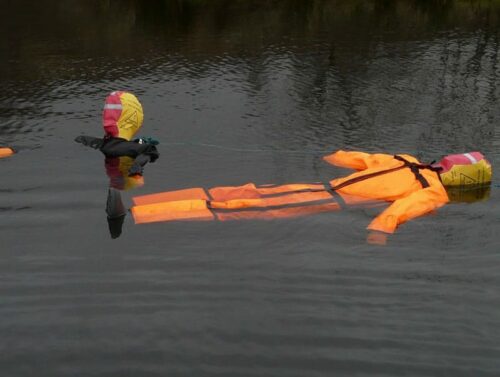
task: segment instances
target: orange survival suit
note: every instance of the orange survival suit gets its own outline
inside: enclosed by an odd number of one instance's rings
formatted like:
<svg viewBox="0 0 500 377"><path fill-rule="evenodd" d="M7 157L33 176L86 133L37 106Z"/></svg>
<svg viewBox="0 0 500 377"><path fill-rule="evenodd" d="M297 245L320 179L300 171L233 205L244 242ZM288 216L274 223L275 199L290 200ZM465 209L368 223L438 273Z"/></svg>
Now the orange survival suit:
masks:
<svg viewBox="0 0 500 377"><path fill-rule="evenodd" d="M361 197L394 202L369 224L367 229L393 233L399 224L430 212L446 204L449 200L448 196L439 176L438 169L420 163L415 157L408 155L369 154L361 152L351 152L339 151L323 158L328 162L338 166L353 168L359 171L347 177L335 179L330 182L337 192Z"/></svg>
<svg viewBox="0 0 500 377"><path fill-rule="evenodd" d="M339 210L344 206L365 205L384 202L393 202L369 224L368 229L392 234L398 225L439 208L449 201L446 191L440 180L437 168L419 162L415 157L408 155L371 154L353 151L338 151L323 158L330 164L359 170L346 177L334 179L326 183L271 185L256 185L252 183L235 187L216 187L206 190L202 188L194 188L134 197L132 211L136 223L178 220L208 220L263 219L290 217L314 213Z"/></svg>

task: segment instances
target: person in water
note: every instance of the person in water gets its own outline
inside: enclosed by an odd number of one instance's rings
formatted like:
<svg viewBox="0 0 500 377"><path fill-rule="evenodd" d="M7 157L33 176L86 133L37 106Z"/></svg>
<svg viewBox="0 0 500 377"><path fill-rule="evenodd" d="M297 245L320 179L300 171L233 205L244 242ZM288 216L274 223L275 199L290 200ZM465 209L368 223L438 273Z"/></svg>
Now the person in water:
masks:
<svg viewBox="0 0 500 377"><path fill-rule="evenodd" d="M369 154L364 152L340 150L323 158L327 162L337 166L355 169L355 173L323 183L303 184L265 185L256 186L252 183L235 187L215 187L210 189L194 188L134 197L134 205L132 212L136 223L178 220L217 220L222 221L238 219L268 219L290 217L314 213L339 210L344 207L372 205L387 202L392 203L367 225L369 230L385 233L393 233L398 226L410 220L434 211L450 201L450 197L447 191L454 191L453 198L466 196L468 188L483 187L491 182L491 166L481 153L475 152L446 156L439 163L423 164L411 155Z"/></svg>
<svg viewBox="0 0 500 377"><path fill-rule="evenodd" d="M144 165L149 162L155 162L159 156L156 146L157 142L149 138L141 138L132 140L133 137L141 127L143 122L143 110L142 106L138 100L132 93L121 91L116 91L109 94L105 101L102 119L105 136L103 138L99 138L88 136L78 136L75 141L99 150L107 157L111 158L120 157L131 157L133 161L128 170L128 176L142 175Z"/></svg>
<svg viewBox="0 0 500 377"><path fill-rule="evenodd" d="M121 199L120 191L131 189L143 185L143 168L149 162L154 162L160 157L156 147L158 142L150 138L133 138L142 125L144 116L142 106L136 97L132 93L121 91L115 91L108 95L105 101L102 118L103 122L104 138L80 135L74 141L99 150L105 155L105 169L110 181L106 209L109 227L112 238L116 238L120 235L126 211Z"/></svg>

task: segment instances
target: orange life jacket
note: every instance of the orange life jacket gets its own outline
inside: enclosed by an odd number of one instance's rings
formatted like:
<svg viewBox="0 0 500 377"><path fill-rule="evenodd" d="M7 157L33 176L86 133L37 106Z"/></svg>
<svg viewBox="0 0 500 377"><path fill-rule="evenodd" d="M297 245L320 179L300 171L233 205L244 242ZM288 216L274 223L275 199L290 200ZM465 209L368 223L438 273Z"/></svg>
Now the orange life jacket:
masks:
<svg viewBox="0 0 500 377"><path fill-rule="evenodd" d="M407 155L394 156L382 154L371 155L361 152L349 152L339 151L324 158L329 163L340 166L353 168L360 171L346 177L332 180L326 184L319 183L307 184L269 185L257 186L251 183L235 187L217 187L207 190L195 188L135 197L132 212L136 223L177 220L208 220L265 219L291 217L314 213L339 210L342 206L367 205L388 201L394 202L369 225L369 229L392 233L399 224L433 210L448 202L448 197L436 171L430 165L422 165L414 157Z"/></svg>

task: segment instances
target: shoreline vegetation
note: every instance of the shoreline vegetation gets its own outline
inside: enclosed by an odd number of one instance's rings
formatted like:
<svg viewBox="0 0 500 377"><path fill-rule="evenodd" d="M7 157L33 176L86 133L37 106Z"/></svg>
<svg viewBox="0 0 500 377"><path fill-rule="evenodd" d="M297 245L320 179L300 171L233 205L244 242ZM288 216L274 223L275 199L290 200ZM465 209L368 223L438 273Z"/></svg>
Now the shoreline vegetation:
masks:
<svg viewBox="0 0 500 377"><path fill-rule="evenodd" d="M0 29L6 36L16 30L17 38L4 38L0 45L0 51L20 61L37 58L41 49L45 50L41 56L50 58L51 53L84 56L110 52L124 56L133 56L146 53L160 44L168 50L174 48L180 53L188 55L192 52L216 55L229 52L259 52L268 47L288 43L298 48L308 45L319 34L328 36L331 41L343 41L375 38L386 42L419 39L423 36L435 37L437 32L458 32L482 31L498 36L500 21L500 1L443 0L439 1L400 0L396 1L368 0L298 0L281 1L273 0L149 0L85 0L65 2L51 0L35 3L25 0L7 3L4 7L6 14L13 14L12 18L7 18ZM43 45L44 40L61 40L59 45ZM15 24L30 24L33 28L21 30ZM133 45L140 38L142 43Z"/></svg>
<svg viewBox="0 0 500 377"><path fill-rule="evenodd" d="M80 87L95 88L96 96L100 96L103 86L139 79L171 80L209 77L225 68L239 75L243 87L250 91L268 90L273 95L279 95L279 89L272 87L269 72L285 72L290 86L305 112L319 104L332 104L348 109L349 119L341 122L359 125L367 114L377 114L377 95L358 92L356 80L371 82L368 90L377 91L381 82L390 87L391 93L411 92L420 102L413 100L407 102L412 109L428 105L425 101L438 97L435 123L444 123L455 113L462 113L463 134L474 131L466 130L471 123L481 125L477 135L490 134L498 95L497 89L500 45L500 0L230 0L85 0L33 2L29 0L9 0L2 9L9 15L0 26L0 32L11 37L0 39L0 72L7 95L0 100L5 122L1 135L15 134L23 126L18 118L38 119L46 111L54 111L44 100L48 91L53 99L75 95ZM456 136L456 128L448 132ZM140 95L142 88L134 88Z"/></svg>
<svg viewBox="0 0 500 377"><path fill-rule="evenodd" d="M263 61L291 53L317 55L315 64L323 70L333 64L340 72L366 66L379 54L383 54L388 44L397 44L396 49L403 56L416 53L424 41L440 40L444 60L457 66L485 64L496 67L500 48L500 0L434 0L281 0L83 0L67 1L49 0L34 3L28 0L8 1L3 10L13 15L0 25L0 32L16 38L3 38L0 42L0 54L5 57L0 62L0 75L20 96L33 94L31 82L35 80L49 83L55 80L83 80L87 82L103 79L103 56L110 66L105 77L114 81L124 69L114 70L113 63L121 67L140 67L137 72L130 68L129 75L141 75L146 68L153 70L158 67L167 72L194 64L198 67L196 72L186 72L186 76L200 74L221 59L259 59ZM18 25L32 25L28 29Z"/></svg>

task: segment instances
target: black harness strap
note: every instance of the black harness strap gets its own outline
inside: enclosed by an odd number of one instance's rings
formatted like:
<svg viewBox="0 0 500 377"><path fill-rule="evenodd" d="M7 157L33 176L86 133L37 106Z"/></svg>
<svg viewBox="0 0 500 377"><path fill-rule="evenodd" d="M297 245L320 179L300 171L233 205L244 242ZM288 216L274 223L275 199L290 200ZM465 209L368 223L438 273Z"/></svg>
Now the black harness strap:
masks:
<svg viewBox="0 0 500 377"><path fill-rule="evenodd" d="M234 208L213 208L210 204L210 202L207 202L207 208L212 211L215 216L217 212L218 213L245 212L264 212L269 210L284 209L301 207L306 206L324 205L329 204L333 204L337 203L331 198L327 199L323 199L307 202L293 203L276 205L272 205L264 207L256 207Z"/></svg>
<svg viewBox="0 0 500 377"><path fill-rule="evenodd" d="M430 164L420 164L411 162L396 154L393 158L404 163L402 165L392 168L356 177L343 182L336 186L332 186L328 183L324 183L324 189L305 189L280 193L264 195L264 197L276 197L299 193L325 191L329 192L340 207L344 209L347 208L347 205L342 197L335 191L347 186L375 177L386 174L406 168L409 168L416 178L421 184L423 188L429 187L429 182L421 175L420 170L424 169L428 169L437 173L442 169L438 167L434 167ZM259 211L264 211L270 209L287 208L291 208L305 205L305 203L288 203L290 204L270 206L263 208L256 207L237 209L237 211L245 212L250 210ZM212 208L211 204L212 199L209 193L207 192L209 199L207 202L207 207L215 216L217 218L216 212L231 212L236 210L234 209ZM325 204L331 201L331 199L324 199L322 200L308 202L307 205L316 204ZM280 185L267 185L264 187L276 187Z"/></svg>
<svg viewBox="0 0 500 377"><path fill-rule="evenodd" d="M347 205L342 197L338 192L333 189L329 183L330 182L326 182L325 184L324 182L324 188L328 193L332 195L332 196L340 207L342 209L346 209L347 207Z"/></svg>
<svg viewBox="0 0 500 377"><path fill-rule="evenodd" d="M307 193L312 192L319 192L324 191L324 189L307 188L303 189L290 191L284 191L279 193L263 194L261 196L262 198L266 198L279 197L288 195L293 194Z"/></svg>
<svg viewBox="0 0 500 377"><path fill-rule="evenodd" d="M415 176L417 180L421 183L422 187L425 188L429 187L429 184L427 180L421 175L420 170L425 169L431 170L432 171L438 173L442 169L439 167L434 167L430 164L419 164L407 161L407 160L402 157L398 155L395 155L394 158L398 160L403 162L405 166L409 167L412 172Z"/></svg>
<svg viewBox="0 0 500 377"><path fill-rule="evenodd" d="M425 178L421 175L419 170L424 169L428 169L435 172L439 172L441 169L437 167L434 167L429 164L419 164L411 162L398 155L395 155L394 158L399 161L403 161L403 165L389 169L383 170L376 172L356 177L349 180L343 182L338 185L330 187L334 191L342 188L374 177L386 174L403 169L408 167L412 172L416 178L421 184L423 188L429 187L429 184Z"/></svg>
<svg viewBox="0 0 500 377"><path fill-rule="evenodd" d="M400 170L406 167L405 165L402 165L397 167L372 173L361 176L359 176L343 182L338 185L334 186L331 187L332 190L337 190L350 185L378 176L382 175L399 170Z"/></svg>

